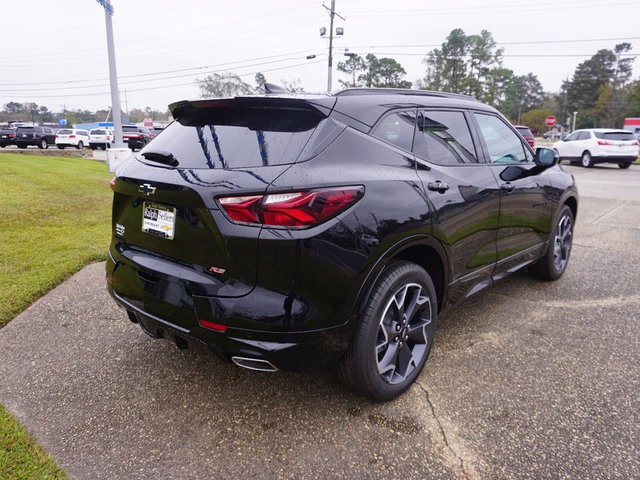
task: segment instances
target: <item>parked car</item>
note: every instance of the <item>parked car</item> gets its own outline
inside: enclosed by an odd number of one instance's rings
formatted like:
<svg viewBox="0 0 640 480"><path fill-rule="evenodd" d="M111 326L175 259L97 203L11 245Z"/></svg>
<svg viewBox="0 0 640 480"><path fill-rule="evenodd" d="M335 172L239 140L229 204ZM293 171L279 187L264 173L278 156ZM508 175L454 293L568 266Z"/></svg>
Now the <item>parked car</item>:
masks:
<svg viewBox="0 0 640 480"><path fill-rule="evenodd" d="M152 135L152 138L156 136L161 132L162 132L164 128L160 127L153 127L149 129Z"/></svg>
<svg viewBox="0 0 640 480"><path fill-rule="evenodd" d="M532 148L535 148L535 139L529 127L516 125L514 127L523 137L529 144Z"/></svg>
<svg viewBox="0 0 640 480"><path fill-rule="evenodd" d="M563 139L567 137L569 135L565 132L558 132L548 131L543 133L543 138L546 139Z"/></svg>
<svg viewBox="0 0 640 480"><path fill-rule="evenodd" d="M55 143L55 133L50 127L36 126L19 126L16 130L15 136L16 144L19 148L25 148L29 145L36 145L42 149L47 149L49 145Z"/></svg>
<svg viewBox="0 0 640 480"><path fill-rule="evenodd" d="M632 132L624 130L610 129L584 129L575 131L564 140L554 143L553 148L560 160L569 160L572 164L579 163L584 167L588 168L598 163L615 163L621 168L628 168L638 157L640 148L639 143Z"/></svg>
<svg viewBox="0 0 640 480"><path fill-rule="evenodd" d="M0 127L0 148L3 148L9 145L15 144L15 135L16 129L11 127Z"/></svg>
<svg viewBox="0 0 640 480"><path fill-rule="evenodd" d="M440 310L477 292L526 265L535 277L553 281L563 275L569 260L578 205L577 189L572 176L560 169L551 149L533 150L498 111L467 96L415 90L355 88L328 95L268 95L178 102L169 106L175 119L155 140L121 164L113 181L113 231L106 268L108 290L115 300L152 338L169 337L182 349L193 340L207 345L225 359L253 371L304 370L337 363L339 374L347 386L370 398L387 401L401 394L417 378L429 354Z"/></svg>
<svg viewBox="0 0 640 480"><path fill-rule="evenodd" d="M87 130L75 129L59 129L55 135L55 144L60 149L64 149L67 147L74 147L78 149L83 149L84 146L89 144L89 134Z"/></svg>
<svg viewBox="0 0 640 480"><path fill-rule="evenodd" d="M111 147L115 141L115 138L113 134L113 130L107 127L98 128L90 130L89 135L89 145L92 150L100 148L100 149L104 150Z"/></svg>
<svg viewBox="0 0 640 480"><path fill-rule="evenodd" d="M143 148L150 140L148 131L144 128L133 125L122 125L123 138L123 142L127 144L130 149L134 151Z"/></svg>

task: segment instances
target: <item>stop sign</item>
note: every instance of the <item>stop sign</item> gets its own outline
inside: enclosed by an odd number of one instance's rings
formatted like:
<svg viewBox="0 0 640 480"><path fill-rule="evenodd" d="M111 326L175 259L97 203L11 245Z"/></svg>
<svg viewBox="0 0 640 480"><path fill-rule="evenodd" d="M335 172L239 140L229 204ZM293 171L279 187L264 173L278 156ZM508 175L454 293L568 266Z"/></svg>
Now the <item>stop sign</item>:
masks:
<svg viewBox="0 0 640 480"><path fill-rule="evenodd" d="M556 118L553 116L547 116L545 120L546 125L550 127L554 126L556 123Z"/></svg>

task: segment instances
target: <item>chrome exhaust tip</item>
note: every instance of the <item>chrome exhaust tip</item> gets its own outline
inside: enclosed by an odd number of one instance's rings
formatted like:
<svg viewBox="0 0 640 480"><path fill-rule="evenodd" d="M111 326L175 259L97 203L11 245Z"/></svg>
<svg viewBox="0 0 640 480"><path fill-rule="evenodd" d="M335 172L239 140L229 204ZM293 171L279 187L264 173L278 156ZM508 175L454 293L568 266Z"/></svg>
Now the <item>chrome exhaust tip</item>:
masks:
<svg viewBox="0 0 640 480"><path fill-rule="evenodd" d="M251 370L267 372L273 372L277 371L277 368L267 361L262 359L250 358L245 357L233 356L232 361L237 365L244 368Z"/></svg>

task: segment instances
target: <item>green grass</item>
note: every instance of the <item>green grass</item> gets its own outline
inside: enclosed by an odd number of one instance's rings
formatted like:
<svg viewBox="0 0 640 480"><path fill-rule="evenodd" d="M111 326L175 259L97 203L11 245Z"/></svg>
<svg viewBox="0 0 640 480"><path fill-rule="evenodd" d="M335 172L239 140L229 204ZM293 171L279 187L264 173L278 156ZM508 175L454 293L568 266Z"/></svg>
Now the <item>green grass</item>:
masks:
<svg viewBox="0 0 640 480"><path fill-rule="evenodd" d="M110 178L105 165L88 159L0 154L0 171L2 175L2 186L0 196L0 328L7 323L36 299L91 261L104 260L108 246L110 231L110 206L112 195L109 185Z"/></svg>
<svg viewBox="0 0 640 480"><path fill-rule="evenodd" d="M36 479L68 479L67 475L58 467L55 461L42 450L15 419L0 405L0 478L5 479L27 480Z"/></svg>
<svg viewBox="0 0 640 480"><path fill-rule="evenodd" d="M35 300L90 262L105 259L110 233L110 208L112 193L108 183L112 175L108 174L105 165L88 159L0 154L0 171L2 175L2 187L0 191L0 329ZM0 405L0 479L49 479L68 478L8 412Z"/></svg>

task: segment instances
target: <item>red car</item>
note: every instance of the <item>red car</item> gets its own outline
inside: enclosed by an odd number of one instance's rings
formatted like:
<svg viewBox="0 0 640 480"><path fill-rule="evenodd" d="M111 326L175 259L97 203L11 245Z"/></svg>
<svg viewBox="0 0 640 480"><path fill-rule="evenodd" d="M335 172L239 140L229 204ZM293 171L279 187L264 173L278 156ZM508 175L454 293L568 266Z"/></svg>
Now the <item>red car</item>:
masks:
<svg viewBox="0 0 640 480"><path fill-rule="evenodd" d="M515 128L529 144L531 147L535 149L535 140L533 135L530 129L526 126L514 126Z"/></svg>

